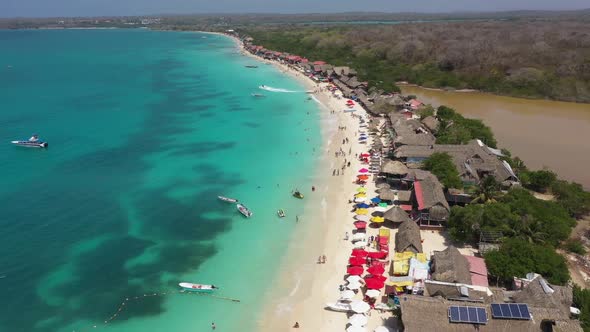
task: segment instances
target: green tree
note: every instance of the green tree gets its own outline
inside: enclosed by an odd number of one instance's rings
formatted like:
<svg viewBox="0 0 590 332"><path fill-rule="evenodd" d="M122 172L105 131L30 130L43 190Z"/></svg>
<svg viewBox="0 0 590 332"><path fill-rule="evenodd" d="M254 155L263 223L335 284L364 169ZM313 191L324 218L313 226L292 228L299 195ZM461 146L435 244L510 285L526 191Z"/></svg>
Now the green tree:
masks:
<svg viewBox="0 0 590 332"><path fill-rule="evenodd" d="M459 176L459 174L449 154L445 153L434 153L423 162L424 169L431 171L439 180L446 188L462 188L463 184Z"/></svg>
<svg viewBox="0 0 590 332"><path fill-rule="evenodd" d="M590 212L590 193L585 191L581 185L577 183L571 183L561 180L557 180L552 184L551 189L552 193L556 196L558 204L567 210L571 217L579 218Z"/></svg>
<svg viewBox="0 0 590 332"><path fill-rule="evenodd" d="M553 184L557 179L557 177L555 173L549 170L541 170L537 171L532 171L524 172L524 174L521 174L522 182L525 187L538 192L546 192Z"/></svg>
<svg viewBox="0 0 590 332"><path fill-rule="evenodd" d="M529 272L533 272L541 274L551 283L559 285L563 285L567 283L570 278L565 259L560 255L551 247L534 244L521 239L507 239L501 246L499 250L486 253L484 256L489 274L497 278L500 283L506 284L511 282L513 277L523 277Z"/></svg>
<svg viewBox="0 0 590 332"><path fill-rule="evenodd" d="M579 317L583 330L586 332L590 331L590 289L582 289L578 286L574 284L573 293L573 302L574 306L580 309L581 313Z"/></svg>
<svg viewBox="0 0 590 332"><path fill-rule="evenodd" d="M493 176L487 176L482 180L481 180L472 203L493 203L497 201L497 199L501 193L500 189L500 185L497 181Z"/></svg>
<svg viewBox="0 0 590 332"><path fill-rule="evenodd" d="M451 213L447 225L450 236L454 241L464 243L464 242L473 243L477 241L483 218L484 209L483 206L473 204L465 207L455 206L451 207Z"/></svg>

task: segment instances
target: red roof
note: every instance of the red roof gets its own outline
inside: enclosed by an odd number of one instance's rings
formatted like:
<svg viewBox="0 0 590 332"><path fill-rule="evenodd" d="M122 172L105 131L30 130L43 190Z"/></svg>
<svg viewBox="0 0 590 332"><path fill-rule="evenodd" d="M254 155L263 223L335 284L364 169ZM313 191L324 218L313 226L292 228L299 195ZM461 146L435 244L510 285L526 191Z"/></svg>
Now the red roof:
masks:
<svg viewBox="0 0 590 332"><path fill-rule="evenodd" d="M301 62L305 63L309 62L309 60L305 58L302 58Z"/></svg>
<svg viewBox="0 0 590 332"><path fill-rule="evenodd" d="M424 205L423 191L422 190L420 181L416 181L414 184L414 190L416 198L418 205L418 210L422 210L425 208Z"/></svg>
<svg viewBox="0 0 590 332"><path fill-rule="evenodd" d="M471 280L473 285L479 286L483 286L487 287L489 286L487 277L488 275L487 267L484 259L479 257L463 255L468 260L470 268Z"/></svg>
<svg viewBox="0 0 590 332"><path fill-rule="evenodd" d="M316 61L312 63L315 65L324 65L327 63L323 61Z"/></svg>
<svg viewBox="0 0 590 332"><path fill-rule="evenodd" d="M405 211L411 211L412 209L412 205L400 205L400 208Z"/></svg>

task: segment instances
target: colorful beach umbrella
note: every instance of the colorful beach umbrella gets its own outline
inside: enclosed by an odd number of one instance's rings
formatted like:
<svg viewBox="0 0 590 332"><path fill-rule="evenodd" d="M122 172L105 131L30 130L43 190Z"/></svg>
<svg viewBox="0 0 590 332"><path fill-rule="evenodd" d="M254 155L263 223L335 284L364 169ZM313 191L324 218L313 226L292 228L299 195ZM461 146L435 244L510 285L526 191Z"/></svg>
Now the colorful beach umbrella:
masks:
<svg viewBox="0 0 590 332"><path fill-rule="evenodd" d="M365 279L365 284L368 289L380 289L384 288L385 284L384 281L374 278L367 278L369 279Z"/></svg>
<svg viewBox="0 0 590 332"><path fill-rule="evenodd" d="M370 289L366 291L365 295L369 297L370 298L377 298L382 293L379 291L374 289Z"/></svg>
<svg viewBox="0 0 590 332"><path fill-rule="evenodd" d="M360 208L362 209L358 209L354 212L358 215L364 215L368 214L368 210L366 209Z"/></svg>
<svg viewBox="0 0 590 332"><path fill-rule="evenodd" d="M352 326L356 326L360 327L365 326L368 322L368 318L363 314L354 314L349 318L348 323L352 325Z"/></svg>
<svg viewBox="0 0 590 332"><path fill-rule="evenodd" d="M347 289L353 290L357 290L361 288L362 284L358 281L353 281L355 282L349 282L346 286ZM359 276L353 275L349 277L357 277Z"/></svg>
<svg viewBox="0 0 590 332"><path fill-rule="evenodd" d="M369 278L365 278L368 279L376 279L380 281L385 282L388 278L386 276L380 275L373 275Z"/></svg>
<svg viewBox="0 0 590 332"><path fill-rule="evenodd" d="M367 332L368 330L366 328L361 326L357 326L351 325L346 330L346 332Z"/></svg>
<svg viewBox="0 0 590 332"><path fill-rule="evenodd" d="M351 256L358 257L366 257L368 254L369 253L362 249L353 249L351 255Z"/></svg>
<svg viewBox="0 0 590 332"><path fill-rule="evenodd" d="M385 272L385 268L380 264L376 265L374 265L370 267L369 268L367 271L372 274L375 275L380 275L384 273Z"/></svg>
<svg viewBox="0 0 590 332"><path fill-rule="evenodd" d="M356 207L359 208L365 208L365 209L370 207L371 206L365 203L359 203L361 204L357 204Z"/></svg>
<svg viewBox="0 0 590 332"><path fill-rule="evenodd" d="M366 198L366 194L364 193L358 193L354 195L354 196L358 198L359 197Z"/></svg>
<svg viewBox="0 0 590 332"><path fill-rule="evenodd" d="M357 192L362 193L366 193L367 189L364 187L360 187L356 189Z"/></svg>
<svg viewBox="0 0 590 332"><path fill-rule="evenodd" d="M382 217L373 217L369 220L372 222L377 223L382 223L386 220Z"/></svg>
<svg viewBox="0 0 590 332"><path fill-rule="evenodd" d="M363 274L364 270L362 266L351 266L347 268L347 273L350 275L357 275L359 276Z"/></svg>
<svg viewBox="0 0 590 332"><path fill-rule="evenodd" d="M370 305L363 301L355 301L351 303L351 310L357 313L365 313L369 311L370 309Z"/></svg>
<svg viewBox="0 0 590 332"><path fill-rule="evenodd" d="M366 229L366 227L367 223L363 221L358 221L354 223L355 228L358 229Z"/></svg>
<svg viewBox="0 0 590 332"><path fill-rule="evenodd" d="M365 153L361 154L361 157L368 157L371 155L368 153Z"/></svg>
<svg viewBox="0 0 590 332"><path fill-rule="evenodd" d="M375 328L374 332L390 332L390 329L384 326L380 326L376 328Z"/></svg>
<svg viewBox="0 0 590 332"><path fill-rule="evenodd" d="M354 241L358 241L365 240L366 236L366 234L361 232L358 233L354 234L353 233L352 240Z"/></svg>
<svg viewBox="0 0 590 332"><path fill-rule="evenodd" d="M353 243L353 247L356 248L363 248L367 246L367 243L364 241L360 241Z"/></svg>
<svg viewBox="0 0 590 332"><path fill-rule="evenodd" d="M385 207L381 206L377 206L374 210L376 212L386 212L388 209Z"/></svg>
<svg viewBox="0 0 590 332"><path fill-rule="evenodd" d="M352 290L345 290L340 293L340 299L345 300L350 300L354 298L355 294Z"/></svg>
<svg viewBox="0 0 590 332"><path fill-rule="evenodd" d="M345 280L350 283L355 282L361 282L359 281L364 280L359 276L355 275L352 275L348 276Z"/></svg>
<svg viewBox="0 0 590 332"><path fill-rule="evenodd" d="M388 204L386 203L379 203L379 205L377 206L388 207Z"/></svg>
<svg viewBox="0 0 590 332"><path fill-rule="evenodd" d="M363 174L361 175L357 175L357 178L360 180L368 180L369 176L370 175Z"/></svg>
<svg viewBox="0 0 590 332"><path fill-rule="evenodd" d="M382 202L380 201L382 200L378 197L375 197L371 199L371 202L376 203Z"/></svg>
<svg viewBox="0 0 590 332"><path fill-rule="evenodd" d="M354 202L357 203L362 203L366 202L366 196L362 197L355 197Z"/></svg>
<svg viewBox="0 0 590 332"><path fill-rule="evenodd" d="M386 257L387 257L388 253L385 251L381 251L377 252L369 252L367 253L368 257L376 259L382 259Z"/></svg>
<svg viewBox="0 0 590 332"><path fill-rule="evenodd" d="M365 215L356 215L354 218L359 221L361 221L368 222L370 218L369 216Z"/></svg>
<svg viewBox="0 0 590 332"><path fill-rule="evenodd" d="M362 173L366 173L370 171L369 170L365 168L360 168L358 172Z"/></svg>
<svg viewBox="0 0 590 332"><path fill-rule="evenodd" d="M349 258L349 264L352 265L362 265L366 264L366 258L362 257L359 257L353 256Z"/></svg>

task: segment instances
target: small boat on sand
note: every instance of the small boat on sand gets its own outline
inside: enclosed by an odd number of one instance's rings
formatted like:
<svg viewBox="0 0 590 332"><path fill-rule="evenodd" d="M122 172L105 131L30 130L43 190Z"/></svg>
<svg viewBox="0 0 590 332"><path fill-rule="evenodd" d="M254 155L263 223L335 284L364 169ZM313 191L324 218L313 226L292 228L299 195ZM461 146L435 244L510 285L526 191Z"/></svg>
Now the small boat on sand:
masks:
<svg viewBox="0 0 590 332"><path fill-rule="evenodd" d="M277 213L280 218L284 218L286 215L283 209L279 209L277 212Z"/></svg>
<svg viewBox="0 0 590 332"><path fill-rule="evenodd" d="M352 310L351 305L348 303L346 303L338 301L339 302L331 303L327 303L326 307L331 310L333 311L342 312L347 312Z"/></svg>
<svg viewBox="0 0 590 332"><path fill-rule="evenodd" d="M293 192L293 196L297 198L302 199L304 198L304 196L300 191L296 190Z"/></svg>
<svg viewBox="0 0 590 332"><path fill-rule="evenodd" d="M24 147L41 148L46 148L48 147L48 143L43 141L39 139L38 135L34 134L33 133L32 137L27 140L19 140L11 141L11 143L15 145Z"/></svg>
<svg viewBox="0 0 590 332"><path fill-rule="evenodd" d="M196 292L209 293L219 289L219 288L214 285L198 284L183 282L178 284L182 289L187 291Z"/></svg>
<svg viewBox="0 0 590 332"><path fill-rule="evenodd" d="M222 196L218 196L218 200L219 198L220 200L232 203L236 203L239 201L236 199L230 198Z"/></svg>
<svg viewBox="0 0 590 332"><path fill-rule="evenodd" d="M245 217L250 218L253 214L247 207L242 204L237 204L236 206L240 213L242 213Z"/></svg>

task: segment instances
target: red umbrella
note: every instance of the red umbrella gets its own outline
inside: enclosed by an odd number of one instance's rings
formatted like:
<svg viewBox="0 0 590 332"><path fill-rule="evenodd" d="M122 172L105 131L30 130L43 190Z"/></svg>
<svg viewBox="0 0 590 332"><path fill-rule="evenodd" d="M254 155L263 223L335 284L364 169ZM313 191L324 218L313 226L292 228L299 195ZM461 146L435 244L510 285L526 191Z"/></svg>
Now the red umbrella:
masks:
<svg viewBox="0 0 590 332"><path fill-rule="evenodd" d="M379 280L385 282L388 278L386 276L380 275L374 274L376 275L372 275L369 279L370 279L370 278Z"/></svg>
<svg viewBox="0 0 590 332"><path fill-rule="evenodd" d="M361 249L353 249L352 252L351 256L360 257L366 257L368 253L365 250Z"/></svg>
<svg viewBox="0 0 590 332"><path fill-rule="evenodd" d="M347 273L350 275L362 275L364 271L363 267L361 266L351 266L347 268Z"/></svg>
<svg viewBox="0 0 590 332"><path fill-rule="evenodd" d="M374 265L370 267L369 268L367 271L372 274L375 275L380 275L384 273L385 271L384 267L383 266L379 264L380 265Z"/></svg>
<svg viewBox="0 0 590 332"><path fill-rule="evenodd" d="M370 252L368 253L368 257L378 259L382 259L386 257L387 256L387 252L385 251L381 251L377 252Z"/></svg>
<svg viewBox="0 0 590 332"><path fill-rule="evenodd" d="M370 157L370 154L366 153L364 153L360 155L362 156L360 157Z"/></svg>
<svg viewBox="0 0 590 332"><path fill-rule="evenodd" d="M353 256L349 258L349 264L352 265L361 265L366 264L366 258L364 257Z"/></svg>
<svg viewBox="0 0 590 332"><path fill-rule="evenodd" d="M358 229L365 229L367 224L366 222L362 221L358 221L354 223L355 227Z"/></svg>
<svg viewBox="0 0 590 332"><path fill-rule="evenodd" d="M385 287L384 281L374 278L369 278L364 280L367 288L370 289L381 289Z"/></svg>

